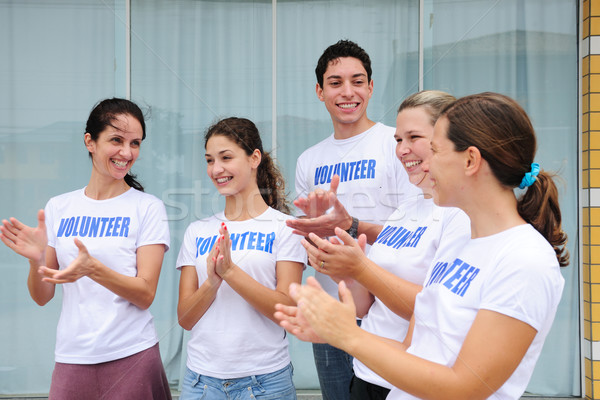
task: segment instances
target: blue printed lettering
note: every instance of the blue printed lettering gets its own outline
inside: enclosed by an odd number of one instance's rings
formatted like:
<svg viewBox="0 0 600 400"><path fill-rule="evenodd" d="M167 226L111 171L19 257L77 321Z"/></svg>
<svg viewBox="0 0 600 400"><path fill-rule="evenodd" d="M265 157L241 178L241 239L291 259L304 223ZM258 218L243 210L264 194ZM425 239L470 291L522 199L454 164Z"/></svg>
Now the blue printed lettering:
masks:
<svg viewBox="0 0 600 400"><path fill-rule="evenodd" d="M333 174L334 166L330 166L328 169L328 173L327 175L326 182L329 183L331 182L331 179Z"/></svg>
<svg viewBox="0 0 600 400"><path fill-rule="evenodd" d="M246 232L242 233L230 233L231 247L231 251L252 250L257 250L272 253L273 244L275 237L275 233L272 232L267 234L260 232ZM207 238L199 237L195 237L196 254L196 258L209 252L213 247L219 235L215 235Z"/></svg>
<svg viewBox="0 0 600 400"><path fill-rule="evenodd" d="M75 217L61 218L57 233L57 237L114 237L118 236L125 237L129 236L130 217L102 217L80 216L73 216Z"/></svg>
<svg viewBox="0 0 600 400"><path fill-rule="evenodd" d="M439 282L440 282L444 281L449 274L454 270L454 268L463 263L463 261L457 258L454 261L450 266L449 264L449 268L445 271L444 272L442 276L440 276Z"/></svg>
<svg viewBox="0 0 600 400"><path fill-rule="evenodd" d="M264 251L264 244L265 234L264 234L260 232L258 234L256 246L256 250Z"/></svg>
<svg viewBox="0 0 600 400"><path fill-rule="evenodd" d="M216 234L215 236L203 239L199 249L200 254L203 255L210 251L212 245L216 239Z"/></svg>
<svg viewBox="0 0 600 400"><path fill-rule="evenodd" d="M73 231L71 235L74 236L78 236L78 223L79 225L80 216L77 216L73 225Z"/></svg>
<svg viewBox="0 0 600 400"><path fill-rule="evenodd" d="M385 243L385 240L398 228L387 225L383 228L383 229L379 234L375 242L376 243Z"/></svg>
<svg viewBox="0 0 600 400"><path fill-rule="evenodd" d="M403 227L399 227L394 234L390 236L390 238L386 241L388 246L394 246L398 241L404 234L409 232Z"/></svg>
<svg viewBox="0 0 600 400"><path fill-rule="evenodd" d="M478 268L472 267L471 268L463 278L457 285L457 289L456 293L460 296L462 297L463 296L473 280L478 274L480 270Z"/></svg>
<svg viewBox="0 0 600 400"><path fill-rule="evenodd" d="M247 249L251 250L255 249L254 243L255 244L257 232L250 232L249 235Z"/></svg>
<svg viewBox="0 0 600 400"><path fill-rule="evenodd" d="M70 217L68 220L66 229L65 233L65 237L67 237L71 236L73 229L74 221L74 217Z"/></svg>
<svg viewBox="0 0 600 400"><path fill-rule="evenodd" d="M320 176L319 183L322 184L326 183L327 180L328 166L326 165L322 167L321 175Z"/></svg>
<svg viewBox="0 0 600 400"><path fill-rule="evenodd" d="M85 237L88 233L91 217L87 216L83 216L82 219L82 221L80 227L79 234L82 236L80 237Z"/></svg>
<svg viewBox="0 0 600 400"><path fill-rule="evenodd" d="M240 246L240 250L244 249L245 243L246 238L249 232L245 232L241 234L240 235L241 239Z"/></svg>
<svg viewBox="0 0 600 400"><path fill-rule="evenodd" d="M199 251L200 245L203 239L202 237L196 237L195 240L196 249L196 253L195 258L198 258L199 254Z"/></svg>
<svg viewBox="0 0 600 400"><path fill-rule="evenodd" d="M59 227L57 233L57 237L62 237L66 228L67 222L68 221L64 218L62 218L60 222Z"/></svg>
<svg viewBox="0 0 600 400"><path fill-rule="evenodd" d="M443 262L437 262L433 268L429 279L427 283L424 285L425 287L436 282L438 277L441 275L446 268L448 264Z"/></svg>
<svg viewBox="0 0 600 400"><path fill-rule="evenodd" d="M368 166L367 179L374 179L375 177L375 172L376 160L374 160L372 159L368 161Z"/></svg>
<svg viewBox="0 0 600 400"><path fill-rule="evenodd" d="M360 179L365 179L366 177L365 170L366 172L366 167L368 160L361 160L360 165Z"/></svg>
<svg viewBox="0 0 600 400"><path fill-rule="evenodd" d="M349 163L350 170L349 171L349 180L357 179L358 178L354 176L357 162L355 161Z"/></svg>
<svg viewBox="0 0 600 400"><path fill-rule="evenodd" d="M394 246L394 248L399 248L403 246L407 241L409 238L413 236L413 232L406 230L406 232L398 241Z"/></svg>
<svg viewBox="0 0 600 400"><path fill-rule="evenodd" d="M345 182L350 180L367 179L374 179L375 177L376 160L372 159L364 159L348 162L344 162L328 165L323 165L315 168L314 179L314 185L316 186L321 184L330 183L333 175L338 175L340 178L340 182Z"/></svg>
<svg viewBox="0 0 600 400"><path fill-rule="evenodd" d="M268 253L272 253L273 241L274 243L275 238L275 234L276 233L272 232L268 234L267 234L265 242L265 249L264 251Z"/></svg>
<svg viewBox="0 0 600 400"><path fill-rule="evenodd" d="M239 241L240 235L235 233L231 233L230 236L231 244L233 252L234 251L237 249L237 245Z"/></svg>
<svg viewBox="0 0 600 400"><path fill-rule="evenodd" d="M119 234L120 237L128 237L129 233L130 217L124 217L122 221L122 225L121 230Z"/></svg>
<svg viewBox="0 0 600 400"><path fill-rule="evenodd" d="M99 219L101 220L100 234L100 237L106 236L105 233L105 228L108 222L109 218L107 217L103 217Z"/></svg>
<svg viewBox="0 0 600 400"><path fill-rule="evenodd" d="M448 263L439 262L432 268L432 272L428 281L424 286L428 286L435 283L441 283L453 293L463 297L474 278L477 276L480 270L457 258L450 266Z"/></svg>
<svg viewBox="0 0 600 400"><path fill-rule="evenodd" d="M90 228L89 237L97 237L99 227L100 219L99 217L92 217L92 220L90 224Z"/></svg>
<svg viewBox="0 0 600 400"><path fill-rule="evenodd" d="M348 179L349 166L348 163L341 163L341 169L340 182L346 182Z"/></svg>
<svg viewBox="0 0 600 400"><path fill-rule="evenodd" d="M115 218L113 217L109 219L105 233L105 236L112 236L112 231L114 226L114 222Z"/></svg>
<svg viewBox="0 0 600 400"><path fill-rule="evenodd" d="M416 247L416 246L418 243L424 232L426 231L427 227L419 227L415 232L415 234L408 245L406 246L411 247Z"/></svg>
<svg viewBox="0 0 600 400"><path fill-rule="evenodd" d="M340 167L340 163L336 163L338 164L335 164L333 172L333 175L339 175Z"/></svg>
<svg viewBox="0 0 600 400"><path fill-rule="evenodd" d="M119 236L118 230L119 230L122 218L123 217L116 217L114 222L114 226L111 236Z"/></svg>
<svg viewBox="0 0 600 400"><path fill-rule="evenodd" d="M463 272L471 266L465 262L462 262L460 267L458 269L454 274L453 276L446 280L444 284L447 288L452 289L455 281L461 278Z"/></svg>
<svg viewBox="0 0 600 400"><path fill-rule="evenodd" d="M315 186L319 184L319 176L321 169L321 167L317 167L315 171L314 184Z"/></svg>

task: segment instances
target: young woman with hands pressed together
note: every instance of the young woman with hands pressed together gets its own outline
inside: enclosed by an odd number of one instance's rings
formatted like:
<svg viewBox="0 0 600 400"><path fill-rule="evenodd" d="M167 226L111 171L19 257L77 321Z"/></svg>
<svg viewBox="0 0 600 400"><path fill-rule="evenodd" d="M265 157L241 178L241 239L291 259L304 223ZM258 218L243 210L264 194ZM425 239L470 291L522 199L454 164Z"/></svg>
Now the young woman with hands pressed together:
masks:
<svg viewBox="0 0 600 400"><path fill-rule="evenodd" d="M289 284L300 282L306 254L300 243L300 237L284 224L288 218L283 179L268 153L264 153L258 129L251 121L241 118L227 118L210 127L205 136L205 146L208 175L221 195L225 196L225 210L205 219L194 222L187 229L177 262L177 268L181 270L178 315L181 326L192 332L188 345L187 371L183 383L181 399L296 399L286 335L273 316L275 303L294 304L288 293Z"/></svg>

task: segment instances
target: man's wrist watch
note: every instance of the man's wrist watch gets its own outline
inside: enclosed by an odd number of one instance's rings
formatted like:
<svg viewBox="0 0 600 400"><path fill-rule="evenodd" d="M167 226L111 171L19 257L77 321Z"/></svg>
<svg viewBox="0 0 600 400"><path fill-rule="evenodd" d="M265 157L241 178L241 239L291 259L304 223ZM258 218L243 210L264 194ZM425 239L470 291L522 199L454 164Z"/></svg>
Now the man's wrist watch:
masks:
<svg viewBox="0 0 600 400"><path fill-rule="evenodd" d="M358 227L359 221L357 218L353 217L352 218L352 223L349 229L345 231L353 238L356 239L358 236Z"/></svg>

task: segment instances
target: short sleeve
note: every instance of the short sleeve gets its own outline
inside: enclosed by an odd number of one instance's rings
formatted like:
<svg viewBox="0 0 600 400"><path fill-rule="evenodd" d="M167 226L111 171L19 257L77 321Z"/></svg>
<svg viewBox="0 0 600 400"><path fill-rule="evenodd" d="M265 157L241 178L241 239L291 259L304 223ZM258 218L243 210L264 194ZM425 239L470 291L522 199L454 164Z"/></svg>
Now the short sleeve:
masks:
<svg viewBox="0 0 600 400"><path fill-rule="evenodd" d="M194 229L193 230L194 222L188 226L185 232L181 247L177 259L176 264L176 268L180 270L184 266L194 266L196 258L196 251Z"/></svg>
<svg viewBox="0 0 600 400"><path fill-rule="evenodd" d="M307 255L305 250L301 243L302 236L292 233L293 231L283 222L280 230L279 231L278 249L276 257L277 261L291 261L306 264L307 260Z"/></svg>
<svg viewBox="0 0 600 400"><path fill-rule="evenodd" d="M306 175L303 170L303 158L304 154L302 154L297 161L295 175L295 189L297 198L300 197L306 197L309 192L308 186L305 177ZM296 215L301 216L305 215L303 211L295 207L296 211Z"/></svg>
<svg viewBox="0 0 600 400"><path fill-rule="evenodd" d="M45 216L45 220L47 235L48 246L55 248L56 246L56 239L55 230L53 229L54 213L53 201L51 198L47 203L44 210Z"/></svg>
<svg viewBox="0 0 600 400"><path fill-rule="evenodd" d="M549 245L536 247L528 245L525 249L505 255L498 263L494 272L485 283L482 292L481 309L486 309L506 315L522 321L540 331L551 313L555 310L561 296L564 282L554 253Z"/></svg>
<svg viewBox="0 0 600 400"><path fill-rule="evenodd" d="M165 245L165 252L170 248L170 235L165 207L162 201L152 196L151 200L142 212L139 234L137 240L136 247L155 244L161 244Z"/></svg>

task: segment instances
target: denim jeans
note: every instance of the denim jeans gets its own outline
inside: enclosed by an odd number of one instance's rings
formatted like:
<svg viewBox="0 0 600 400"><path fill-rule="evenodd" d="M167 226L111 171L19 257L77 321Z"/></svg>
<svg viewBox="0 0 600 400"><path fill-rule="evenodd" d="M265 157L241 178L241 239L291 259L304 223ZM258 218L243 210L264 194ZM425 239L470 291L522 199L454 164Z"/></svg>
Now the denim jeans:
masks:
<svg viewBox="0 0 600 400"><path fill-rule="evenodd" d="M192 371L188 367L184 378L180 400L259 400L297 400L296 391L292 379L293 369L290 363L287 367L272 373L251 376L233 379L220 379L198 374Z"/></svg>
<svg viewBox="0 0 600 400"><path fill-rule="evenodd" d="M323 400L350 400L350 385L353 375L353 357L345 352L328 344L313 343L313 353L322 394Z"/></svg>

